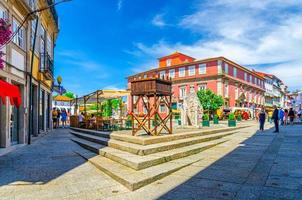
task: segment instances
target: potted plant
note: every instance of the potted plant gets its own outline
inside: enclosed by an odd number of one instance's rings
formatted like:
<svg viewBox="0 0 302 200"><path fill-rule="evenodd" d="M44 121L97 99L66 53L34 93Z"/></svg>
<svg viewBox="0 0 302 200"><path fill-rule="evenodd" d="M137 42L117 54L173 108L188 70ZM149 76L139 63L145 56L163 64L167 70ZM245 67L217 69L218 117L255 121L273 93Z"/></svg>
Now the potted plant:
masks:
<svg viewBox="0 0 302 200"><path fill-rule="evenodd" d="M235 127L236 126L236 122L234 113L230 113L228 117L228 126L231 127Z"/></svg>
<svg viewBox="0 0 302 200"><path fill-rule="evenodd" d="M242 117L240 113L239 113L237 117L237 121L242 121Z"/></svg>
<svg viewBox="0 0 302 200"><path fill-rule="evenodd" d="M219 118L217 114L215 114L213 120L214 125L215 124L219 124Z"/></svg>
<svg viewBox="0 0 302 200"><path fill-rule="evenodd" d="M152 124L154 127L159 125L160 124L159 119L159 117L157 113L154 117L154 118L152 122Z"/></svg>
<svg viewBox="0 0 302 200"><path fill-rule="evenodd" d="M205 127L209 127L210 126L209 115L208 114L204 114L202 118L203 119L202 122L202 126Z"/></svg>
<svg viewBox="0 0 302 200"><path fill-rule="evenodd" d="M126 123L126 127L127 129L131 128L132 124L132 117L130 113L127 117Z"/></svg>

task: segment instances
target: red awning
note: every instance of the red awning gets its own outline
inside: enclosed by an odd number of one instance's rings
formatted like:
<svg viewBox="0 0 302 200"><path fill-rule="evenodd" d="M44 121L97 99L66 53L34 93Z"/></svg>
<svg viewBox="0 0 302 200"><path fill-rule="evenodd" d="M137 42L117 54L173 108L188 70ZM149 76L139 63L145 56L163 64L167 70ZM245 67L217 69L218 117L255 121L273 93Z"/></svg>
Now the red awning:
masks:
<svg viewBox="0 0 302 200"><path fill-rule="evenodd" d="M0 98L1 98L3 103L5 104L6 102L6 97L9 97L11 105L14 105L18 107L21 105L21 97L19 87L8 83L2 80L0 80Z"/></svg>

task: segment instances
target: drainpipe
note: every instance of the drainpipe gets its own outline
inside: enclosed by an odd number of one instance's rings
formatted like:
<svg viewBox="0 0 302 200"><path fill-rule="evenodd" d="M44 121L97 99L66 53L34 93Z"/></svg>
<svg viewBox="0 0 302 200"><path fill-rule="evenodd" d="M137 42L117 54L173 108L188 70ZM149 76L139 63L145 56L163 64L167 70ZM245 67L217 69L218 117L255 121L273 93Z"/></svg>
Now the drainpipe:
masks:
<svg viewBox="0 0 302 200"><path fill-rule="evenodd" d="M32 48L31 61L29 76L30 80L29 81L29 102L28 121L28 144L31 144L31 134L33 126L33 105L32 93L33 95L32 86L32 78L33 66L35 50L37 34L38 27L38 23L39 19L37 15L36 17L36 20L34 36Z"/></svg>

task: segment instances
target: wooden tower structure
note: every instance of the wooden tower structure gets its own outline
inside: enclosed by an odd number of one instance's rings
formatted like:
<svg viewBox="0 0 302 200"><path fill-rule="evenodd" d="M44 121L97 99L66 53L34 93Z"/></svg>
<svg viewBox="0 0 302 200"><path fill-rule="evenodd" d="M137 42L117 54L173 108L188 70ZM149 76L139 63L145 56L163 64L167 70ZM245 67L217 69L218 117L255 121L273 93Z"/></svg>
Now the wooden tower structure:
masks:
<svg viewBox="0 0 302 200"><path fill-rule="evenodd" d="M132 104L131 108L132 124L132 135L136 135L138 131L143 129L147 134L155 136L159 135L164 129L170 134L172 134L172 84L171 80L166 79L162 79L155 77L149 78L139 79L131 81L131 100ZM168 109L168 113L165 117L161 117L159 113L159 105L164 104ZM142 102L145 109L144 117L139 115L137 107L140 102ZM153 126L150 125L153 119Z"/></svg>

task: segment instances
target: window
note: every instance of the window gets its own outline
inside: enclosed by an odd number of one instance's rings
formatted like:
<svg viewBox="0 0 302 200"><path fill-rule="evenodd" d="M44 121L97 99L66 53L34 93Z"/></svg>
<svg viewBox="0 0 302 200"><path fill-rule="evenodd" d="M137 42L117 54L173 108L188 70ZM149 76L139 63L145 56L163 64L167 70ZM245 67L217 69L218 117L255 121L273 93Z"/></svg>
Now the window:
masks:
<svg viewBox="0 0 302 200"><path fill-rule="evenodd" d="M171 66L172 62L172 60L171 59L167 59L166 61L166 65L169 66Z"/></svg>
<svg viewBox="0 0 302 200"><path fill-rule="evenodd" d="M179 89L179 98L184 98L186 94L185 87L185 86L181 87Z"/></svg>
<svg viewBox="0 0 302 200"><path fill-rule="evenodd" d="M45 38L45 29L42 24L40 27L40 36L43 38Z"/></svg>
<svg viewBox="0 0 302 200"><path fill-rule="evenodd" d="M16 35L14 36L13 41L15 44L22 48L24 48L24 28L20 28L20 29ZM13 32L15 32L19 29L17 28L21 25L15 20L13 20Z"/></svg>
<svg viewBox="0 0 302 200"><path fill-rule="evenodd" d="M160 107L160 111L161 113L165 113L166 111L166 106L163 104L161 104Z"/></svg>
<svg viewBox="0 0 302 200"><path fill-rule="evenodd" d="M35 19L31 21L31 36L30 34L31 38L31 49L34 42L34 37L35 29L36 19Z"/></svg>
<svg viewBox="0 0 302 200"><path fill-rule="evenodd" d="M257 78L255 76L254 78L254 84L256 84L256 82Z"/></svg>
<svg viewBox="0 0 302 200"><path fill-rule="evenodd" d="M179 68L179 77L184 77L185 75L185 67L181 67L183 68Z"/></svg>
<svg viewBox="0 0 302 200"><path fill-rule="evenodd" d="M252 79L253 79L252 75L250 75L250 80L249 78L250 83L252 83Z"/></svg>
<svg viewBox="0 0 302 200"><path fill-rule="evenodd" d="M8 14L7 10L3 9L5 8L0 7L0 18L2 18L6 20L8 19Z"/></svg>
<svg viewBox="0 0 302 200"><path fill-rule="evenodd" d="M195 75L195 66L189 66L189 76L191 76Z"/></svg>
<svg viewBox="0 0 302 200"><path fill-rule="evenodd" d="M36 6L36 0L28 0L28 4L31 9L34 10L35 10Z"/></svg>
<svg viewBox="0 0 302 200"><path fill-rule="evenodd" d="M225 81L225 97L228 97L229 95L229 86L228 81Z"/></svg>
<svg viewBox="0 0 302 200"><path fill-rule="evenodd" d="M207 84L206 83L198 85L198 90L203 90L207 89Z"/></svg>
<svg viewBox="0 0 302 200"><path fill-rule="evenodd" d="M229 68L227 63L225 63L225 70L224 70L227 75L228 73L228 68Z"/></svg>
<svg viewBox="0 0 302 200"><path fill-rule="evenodd" d="M236 83L235 86L235 99L237 100L239 96L238 83Z"/></svg>
<svg viewBox="0 0 302 200"><path fill-rule="evenodd" d="M40 57L40 69L45 69L45 64L46 60L45 57L46 59L45 54L45 43L43 38L41 38L40 43L40 52L41 56ZM140 77L139 78L140 80Z"/></svg>
<svg viewBox="0 0 302 200"><path fill-rule="evenodd" d="M247 81L247 74L248 73L244 72L244 80Z"/></svg>
<svg viewBox="0 0 302 200"><path fill-rule="evenodd" d="M41 24L40 29L40 52L41 54L45 54L45 30L43 26Z"/></svg>
<svg viewBox="0 0 302 200"><path fill-rule="evenodd" d="M206 64L199 64L199 74L206 74Z"/></svg>
<svg viewBox="0 0 302 200"><path fill-rule="evenodd" d="M233 75L236 79L237 75L237 68L235 66L233 69Z"/></svg>
<svg viewBox="0 0 302 200"><path fill-rule="evenodd" d="M222 72L222 61L220 60L219 59L217 63L218 67L217 65L218 69L218 74L221 74Z"/></svg>
<svg viewBox="0 0 302 200"><path fill-rule="evenodd" d="M160 71L160 78L163 79L165 78L165 71Z"/></svg>
<svg viewBox="0 0 302 200"><path fill-rule="evenodd" d="M169 77L171 78L175 78L175 69L171 69L170 71L169 69Z"/></svg>
<svg viewBox="0 0 302 200"><path fill-rule="evenodd" d="M52 59L52 41L50 36L48 34L47 37L47 50L48 54Z"/></svg>

